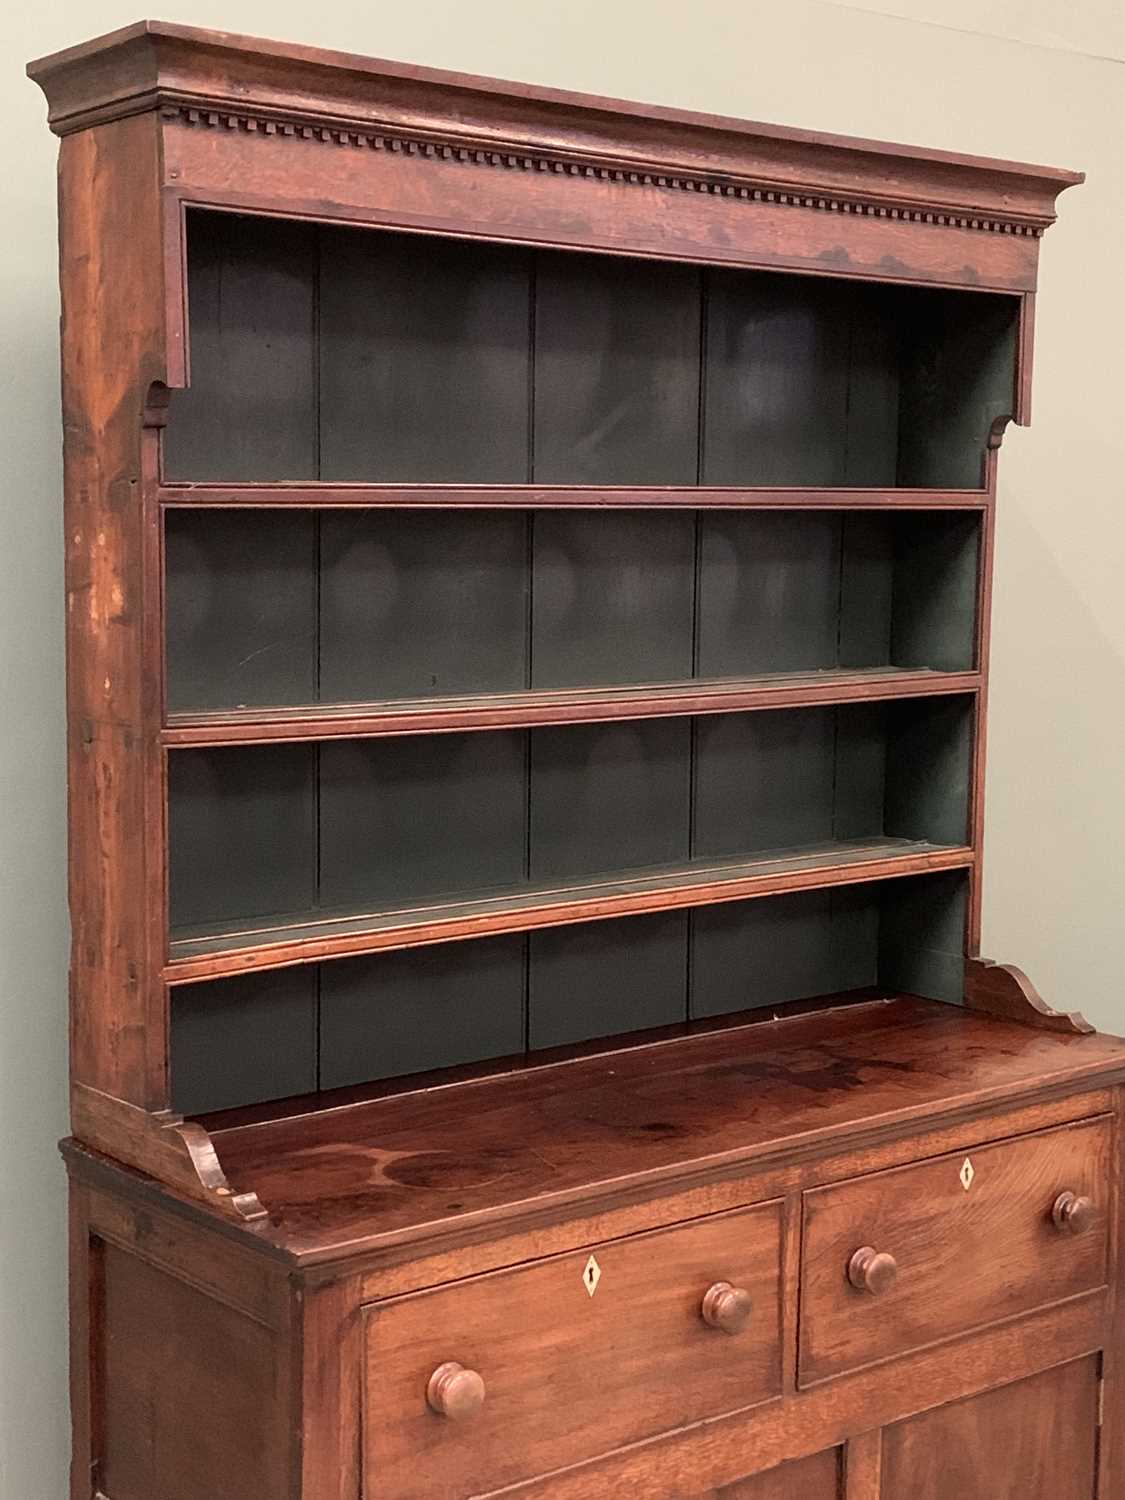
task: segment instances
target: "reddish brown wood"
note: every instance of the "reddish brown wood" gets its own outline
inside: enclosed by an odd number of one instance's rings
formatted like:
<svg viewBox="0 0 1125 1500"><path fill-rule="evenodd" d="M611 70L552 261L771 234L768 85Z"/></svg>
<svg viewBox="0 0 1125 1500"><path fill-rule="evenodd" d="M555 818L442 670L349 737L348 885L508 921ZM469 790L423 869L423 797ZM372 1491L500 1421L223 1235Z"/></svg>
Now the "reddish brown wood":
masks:
<svg viewBox="0 0 1125 1500"><path fill-rule="evenodd" d="M976 691L981 677L975 672L859 670L775 675L744 679L699 680L634 687L487 695L458 699L436 699L170 715L161 737L167 748L316 740L472 730L707 714L862 701L881 701Z"/></svg>
<svg viewBox="0 0 1125 1500"><path fill-rule="evenodd" d="M1083 1359L1099 1344L1104 1304L1093 1298L1084 1304L1054 1309L963 1342L953 1350L930 1350L818 1388L772 1410L753 1408L643 1443L529 1483L510 1492L521 1500L590 1500L590 1496L635 1493L672 1497L695 1494L707 1484L718 1486L744 1476L748 1453L766 1470L795 1455L812 1455L845 1440L849 1434L896 1422L907 1407L921 1413L1009 1383L1057 1363ZM1094 1428L1089 1411L1075 1408L1075 1443L1092 1438ZM1036 1444L1050 1441L1051 1423L1035 1402L1031 1420L1037 1424ZM891 1487L885 1480L880 1500L915 1500L915 1491ZM937 1492L941 1500L955 1500L975 1493L962 1478L961 1486ZM1011 1493L1052 1500L1051 1493L1026 1486ZM987 1482L995 1479L995 1465L982 1469ZM982 1494L991 1497L998 1491L987 1486Z"/></svg>
<svg viewBox="0 0 1125 1500"><path fill-rule="evenodd" d="M448 1361L437 1367L426 1386L426 1402L434 1413L454 1421L463 1421L477 1414L483 1406L486 1394L485 1383L477 1371L468 1369L456 1361Z"/></svg>
<svg viewBox="0 0 1125 1500"><path fill-rule="evenodd" d="M959 1500L970 1495L1091 1500L1096 1462L1102 1500L1125 1486L1121 1185L1125 1046L1046 1006L1020 971L969 957L964 1009L870 988L747 1016L589 1044L530 1068L522 1058L189 1122L169 1112L169 985L375 950L948 870L969 880L968 956L979 953L989 630L998 453L1007 420L1028 421L1038 240L1076 174L635 105L147 21L32 65L63 143L60 174L69 668L74 1142L70 1144L73 1499L463 1500L487 1492L576 1500L609 1494L763 1500ZM981 435L984 485L974 490L321 484L163 484L160 433L188 376L184 223L188 206L688 262L1020 295L1012 405ZM178 507L309 510L381 507L963 511L982 531L975 670L852 672L174 716L163 713L162 510ZM404 911L328 915L168 942L165 756L191 748L769 709L952 693L975 695L970 827L964 846L883 841Z"/></svg>
<svg viewBox="0 0 1125 1500"><path fill-rule="evenodd" d="M1116 1494L1125 1481L1125 1273L1122 1268L1122 1247L1125 1243L1125 1112L1125 1088L1113 1090L1113 1109L1116 1123L1112 1191L1108 1208L1113 1272L1110 1287L1110 1311L1100 1359L1098 1482L1097 1496Z"/></svg>
<svg viewBox="0 0 1125 1500"><path fill-rule="evenodd" d="M841 1488L841 1465L838 1451L830 1450L807 1458L787 1463L763 1473L707 1491L705 1496L693 1497L693 1500L844 1500Z"/></svg>
<svg viewBox="0 0 1125 1500"><path fill-rule="evenodd" d="M235 1192L228 1184L208 1135L202 1127L169 1112L151 1113L77 1082L72 1087L72 1119L77 1136L97 1145L121 1162L147 1172L182 1193L240 1221L250 1222L264 1218L265 1211L252 1192Z"/></svg>
<svg viewBox="0 0 1125 1500"><path fill-rule="evenodd" d="M164 377L160 257L158 126L152 115L140 115L66 140L61 151L59 174L64 404L69 776L72 789L69 852L72 927L72 1059L75 1078L148 1109L165 1106L163 998L156 976L162 946L163 865L158 843L163 793L155 732L159 725L159 580L153 562L157 515L145 499L144 452L151 439L144 423L150 384Z"/></svg>
<svg viewBox="0 0 1125 1500"><path fill-rule="evenodd" d="M286 1492L287 1466L284 1341L278 1334L223 1306L204 1292L153 1268L147 1261L108 1243L104 1249L104 1342L95 1354L104 1375L103 1447L97 1458L97 1482L107 1495L129 1500L158 1495L169 1500L197 1500L202 1493L220 1500L276 1500ZM175 1348L177 1380L167 1379L168 1349Z"/></svg>
<svg viewBox="0 0 1125 1500"><path fill-rule="evenodd" d="M1098 1212L1094 1199L1068 1190L1059 1195L1052 1209L1052 1220L1058 1230L1078 1235L1086 1232L1098 1222Z"/></svg>
<svg viewBox="0 0 1125 1500"><path fill-rule="evenodd" d="M882 1500L883 1494L882 1477L882 1431L874 1430L850 1438L844 1451L844 1483L843 1500Z"/></svg>
<svg viewBox="0 0 1125 1500"><path fill-rule="evenodd" d="M352 509L404 508L473 510L480 509L696 509L836 510L847 509L882 511L949 510L982 511L987 503L986 490L808 488L640 487L432 485L404 485L290 482L283 484L162 484L156 495L163 508L274 509Z"/></svg>
<svg viewBox="0 0 1125 1500"><path fill-rule="evenodd" d="M309 1263L424 1241L433 1250L444 1233L463 1239L484 1229L493 1235L543 1217L605 1210L630 1193L670 1192L733 1174L763 1171L822 1153L846 1135L851 1150L958 1117L979 1117L1020 1096L1042 1098L1118 1077L1125 1069L1122 1046L1108 1037L1061 1038L930 1002L900 1000L727 1030L472 1082L213 1131L214 1146L231 1182L255 1190L274 1220L280 1240ZM1090 1191L1081 1172L1045 1191L1042 1231L1052 1256L1069 1265L1075 1239L1064 1254L1049 1219L1053 1199L1065 1186ZM855 1225L855 1238L835 1254L829 1280L844 1295L850 1253L873 1240L871 1226ZM457 1211L448 1208L455 1182ZM905 1267L895 1299L909 1279Z"/></svg>
<svg viewBox="0 0 1125 1500"><path fill-rule="evenodd" d="M294 1354L294 1428L300 1455L293 1460L292 1493L301 1500L360 1500L360 1464L362 1405L363 1321L360 1286L354 1278L340 1276L319 1286L297 1285Z"/></svg>
<svg viewBox="0 0 1125 1500"><path fill-rule="evenodd" d="M726 1281L717 1282L705 1293L701 1307L701 1315L705 1323L733 1337L744 1332L750 1321L753 1310L753 1299L749 1291L742 1287L736 1287Z"/></svg>
<svg viewBox="0 0 1125 1500"><path fill-rule="evenodd" d="M442 1494L481 1494L669 1428L765 1400L780 1388L779 1323L780 1210L776 1203L741 1214L717 1216L648 1236L596 1245L589 1250L377 1306L369 1311L365 1390L365 1492L384 1489L403 1500ZM717 1272L756 1288L754 1319L739 1337L724 1338L700 1317L700 1299ZM460 1380L466 1420L451 1421L435 1385Z"/></svg>
<svg viewBox="0 0 1125 1500"><path fill-rule="evenodd" d="M805 1386L830 1376L1104 1285L1108 1266L1108 1200L1112 1139L1109 1119L1097 1121L896 1170L806 1194L801 1327L801 1380ZM1060 1235L1051 1219L1059 1183L1070 1181L1102 1206L1085 1235ZM856 1243L885 1245L897 1264L897 1276L865 1254L864 1269L854 1276Z"/></svg>
<svg viewBox="0 0 1125 1500"><path fill-rule="evenodd" d="M882 208L963 215L972 220L1041 228L1052 221L1054 197L1065 187L1084 179L1078 173L748 122L496 80L147 20L29 64L28 72L49 93L51 126L61 132L189 96L202 122L210 109L245 111L249 96L267 118L298 112L332 127L370 129L380 123L425 137L455 133L498 154L540 138L560 142L560 154L640 168L646 161L672 173L761 178L777 189L828 194L834 204L856 197L856 183L863 182L862 196Z"/></svg>
<svg viewBox="0 0 1125 1500"><path fill-rule="evenodd" d="M1090 1357L1051 1369L1030 1379L891 1427L884 1436L884 1494L922 1500L943 1500L967 1493L994 1496L1036 1495L1053 1500L1088 1500L1093 1492L1096 1443L1097 1361Z"/></svg>
<svg viewBox="0 0 1125 1500"><path fill-rule="evenodd" d="M847 1265L847 1280L853 1288L878 1296L890 1290L898 1276L898 1265L893 1255L884 1251L877 1251L871 1246L864 1246L854 1252Z"/></svg>
<svg viewBox="0 0 1125 1500"><path fill-rule="evenodd" d="M1062 1033L1090 1034L1094 1029L1079 1012L1059 1012L1047 1005L1023 971L1012 965L1006 965L987 960L970 958L966 966L966 1004L973 1008L1025 1024Z"/></svg>
<svg viewBox="0 0 1125 1500"><path fill-rule="evenodd" d="M162 977L172 984L326 959L658 911L710 905L792 891L818 889L944 870L971 868L974 858L971 848L935 846L919 841L887 839L877 843L843 844L760 859L712 865L686 865L667 873L553 889L538 889L487 899L459 901L446 905L316 919L279 927L221 929L212 936L173 939Z"/></svg>

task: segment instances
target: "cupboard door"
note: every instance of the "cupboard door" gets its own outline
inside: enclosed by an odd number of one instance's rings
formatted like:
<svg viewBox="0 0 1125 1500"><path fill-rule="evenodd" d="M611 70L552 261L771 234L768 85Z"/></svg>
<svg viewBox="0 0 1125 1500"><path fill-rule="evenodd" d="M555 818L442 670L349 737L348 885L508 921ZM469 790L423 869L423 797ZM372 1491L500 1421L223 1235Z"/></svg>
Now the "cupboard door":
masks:
<svg viewBox="0 0 1125 1500"><path fill-rule="evenodd" d="M886 1429L883 1443L882 1500L1090 1500L1094 1493L1098 1397L1097 1356L1090 1356L967 1400L930 1411Z"/></svg>

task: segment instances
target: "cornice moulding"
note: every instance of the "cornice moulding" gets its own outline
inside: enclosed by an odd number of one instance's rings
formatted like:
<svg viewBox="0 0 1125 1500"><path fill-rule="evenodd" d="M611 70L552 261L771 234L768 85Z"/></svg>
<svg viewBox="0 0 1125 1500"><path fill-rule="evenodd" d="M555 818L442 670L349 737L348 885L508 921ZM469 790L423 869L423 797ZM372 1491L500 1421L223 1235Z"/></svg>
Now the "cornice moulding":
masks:
<svg viewBox="0 0 1125 1500"><path fill-rule="evenodd" d="M833 211L863 213L1010 233L1038 234L1054 220L1058 192L1084 179L1081 173L794 129L519 84L146 20L102 38L33 62L27 71L47 95L51 128L61 135L148 110L160 110L167 123L310 136L337 145L367 146L470 161L477 165L558 171L650 186L726 194Z"/></svg>

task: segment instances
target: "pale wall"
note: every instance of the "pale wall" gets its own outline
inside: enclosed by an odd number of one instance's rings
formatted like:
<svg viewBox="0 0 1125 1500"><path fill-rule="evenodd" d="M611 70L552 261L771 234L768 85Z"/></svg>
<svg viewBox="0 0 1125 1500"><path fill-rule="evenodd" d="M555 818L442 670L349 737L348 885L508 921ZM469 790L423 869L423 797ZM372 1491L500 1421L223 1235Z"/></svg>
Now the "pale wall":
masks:
<svg viewBox="0 0 1125 1500"><path fill-rule="evenodd" d="M1120 270L1125 219L1125 14L1118 0L891 0L859 6L802 0L767 6L748 0L573 0L563 5L510 0L416 0L411 6L247 0L166 3L164 18L770 121L1085 168L1091 180L1062 199L1061 223L1045 240L1034 428L1009 432L1002 456L984 951L1023 964L1055 1003L1083 1007L1099 1026L1125 1031L1125 855L1125 421L1121 412L1125 298ZM2 734L0 741L0 1141L0 1500L63 1500L66 1450L63 1176L53 1145L65 1128L65 998L64 809L60 477L56 350L54 148L38 91L22 77L22 61L136 19L132 5L72 0L52 6L24 5L3 24L3 236L0 245L0 451Z"/></svg>

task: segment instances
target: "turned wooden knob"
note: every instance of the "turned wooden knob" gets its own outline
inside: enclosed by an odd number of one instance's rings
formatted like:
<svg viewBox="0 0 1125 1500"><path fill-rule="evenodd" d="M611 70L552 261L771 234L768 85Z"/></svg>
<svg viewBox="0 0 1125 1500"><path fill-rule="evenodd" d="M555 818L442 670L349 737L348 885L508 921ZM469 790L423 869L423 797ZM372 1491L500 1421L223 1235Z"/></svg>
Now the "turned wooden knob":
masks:
<svg viewBox="0 0 1125 1500"><path fill-rule="evenodd" d="M1079 1234L1091 1227L1095 1217L1095 1206L1091 1198L1079 1195L1071 1191L1064 1191L1056 1199L1052 1209L1052 1221L1059 1230Z"/></svg>
<svg viewBox="0 0 1125 1500"><path fill-rule="evenodd" d="M857 1289L879 1296L889 1290L897 1278L898 1268L894 1256L886 1252L877 1252L873 1247L865 1246L855 1251L848 1264L847 1277L851 1285Z"/></svg>
<svg viewBox="0 0 1125 1500"><path fill-rule="evenodd" d="M459 1421L474 1415L483 1405L486 1393L485 1384L480 1374L453 1360L439 1366L431 1375L427 1388L427 1401L432 1410L452 1420Z"/></svg>
<svg viewBox="0 0 1125 1500"><path fill-rule="evenodd" d="M750 1319L752 1308L752 1300L749 1292L726 1281L721 1281L711 1286L704 1296L701 1309L703 1319L708 1325L731 1335L736 1335L744 1330Z"/></svg>

